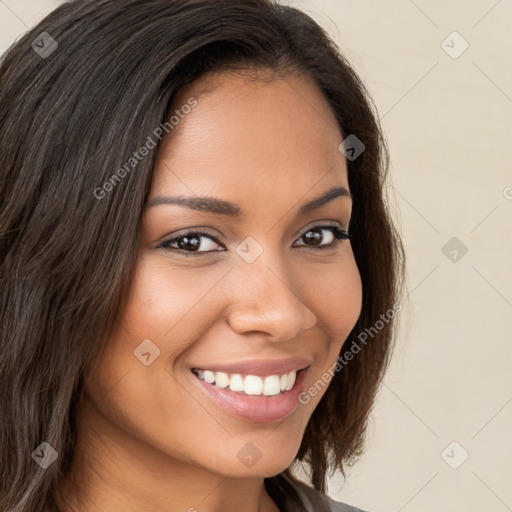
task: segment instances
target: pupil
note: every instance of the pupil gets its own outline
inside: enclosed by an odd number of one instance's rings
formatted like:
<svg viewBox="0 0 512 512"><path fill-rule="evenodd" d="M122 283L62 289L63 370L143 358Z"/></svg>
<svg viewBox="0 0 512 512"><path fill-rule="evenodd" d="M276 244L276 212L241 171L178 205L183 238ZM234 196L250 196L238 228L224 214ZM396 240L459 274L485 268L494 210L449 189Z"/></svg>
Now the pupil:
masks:
<svg viewBox="0 0 512 512"><path fill-rule="evenodd" d="M179 245L181 249L196 249L200 246L199 237L195 236L191 237L184 237L180 240Z"/></svg>
<svg viewBox="0 0 512 512"><path fill-rule="evenodd" d="M318 231L310 231L304 235L306 241L311 241L315 242L311 245L319 245L321 242L322 238L322 234Z"/></svg>

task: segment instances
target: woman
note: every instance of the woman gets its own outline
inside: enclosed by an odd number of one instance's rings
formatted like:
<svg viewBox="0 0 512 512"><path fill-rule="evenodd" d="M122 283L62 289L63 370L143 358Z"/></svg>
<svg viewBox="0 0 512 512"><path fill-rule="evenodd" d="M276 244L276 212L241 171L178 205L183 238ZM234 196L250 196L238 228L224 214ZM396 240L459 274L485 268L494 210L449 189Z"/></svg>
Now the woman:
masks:
<svg viewBox="0 0 512 512"><path fill-rule="evenodd" d="M268 0L74 0L59 7L9 49L0 66L1 335L1 509L7 512L90 511L358 511L324 495L328 470L344 470L362 451L367 420L390 356L402 273L402 247L388 214L383 189L387 161L385 144L365 87L322 29L304 13ZM294 477L292 471L301 460L311 466L310 486Z"/></svg>

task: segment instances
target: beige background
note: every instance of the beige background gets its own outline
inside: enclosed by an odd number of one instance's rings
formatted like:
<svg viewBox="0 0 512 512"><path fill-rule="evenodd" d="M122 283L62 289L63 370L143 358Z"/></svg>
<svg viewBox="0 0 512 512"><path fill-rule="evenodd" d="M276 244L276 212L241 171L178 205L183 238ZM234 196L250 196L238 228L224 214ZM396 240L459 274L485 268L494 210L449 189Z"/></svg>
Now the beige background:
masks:
<svg viewBox="0 0 512 512"><path fill-rule="evenodd" d="M330 480L329 495L373 512L512 512L512 380L510 370L512 359L511 327L512 309L512 176L510 158L512 134L512 0L433 1L429 0L299 0L286 3L304 8L330 32L367 83L375 99L389 143L392 159L393 202L402 230L408 258L408 299L400 316L403 321L398 348L374 409L365 456L352 468L343 487L339 475ZM0 0L0 49L5 49L23 32L61 2L48 0ZM455 246L441 249L454 236L469 249L465 255ZM456 470L449 466L459 464L466 452L470 455ZM470 44L464 53L455 58L466 43Z"/></svg>

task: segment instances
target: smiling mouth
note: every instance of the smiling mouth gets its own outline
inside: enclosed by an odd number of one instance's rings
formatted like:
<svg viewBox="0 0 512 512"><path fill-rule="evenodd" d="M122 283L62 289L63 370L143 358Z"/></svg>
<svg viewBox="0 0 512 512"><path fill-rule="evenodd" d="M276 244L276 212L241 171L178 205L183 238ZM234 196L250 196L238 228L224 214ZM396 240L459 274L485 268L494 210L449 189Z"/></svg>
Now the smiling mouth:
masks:
<svg viewBox="0 0 512 512"><path fill-rule="evenodd" d="M304 370L293 371L277 375L259 376L255 375L230 374L223 372L216 372L197 368L193 368L192 371L197 378L218 388L225 389L242 394L254 396L274 396L283 394L291 390L294 386L297 375Z"/></svg>

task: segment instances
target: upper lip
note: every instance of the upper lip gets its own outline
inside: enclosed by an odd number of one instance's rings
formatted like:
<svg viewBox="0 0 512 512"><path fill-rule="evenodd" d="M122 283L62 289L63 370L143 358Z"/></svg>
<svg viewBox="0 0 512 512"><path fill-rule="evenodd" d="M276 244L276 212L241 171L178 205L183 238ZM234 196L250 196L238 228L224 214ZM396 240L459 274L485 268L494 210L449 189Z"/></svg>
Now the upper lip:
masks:
<svg viewBox="0 0 512 512"><path fill-rule="evenodd" d="M228 363L214 364L216 363L193 366L195 368L217 372L222 372L230 374L246 374L258 376L281 375L293 371L298 371L311 365L313 360L300 357L283 359L266 359L250 360Z"/></svg>

